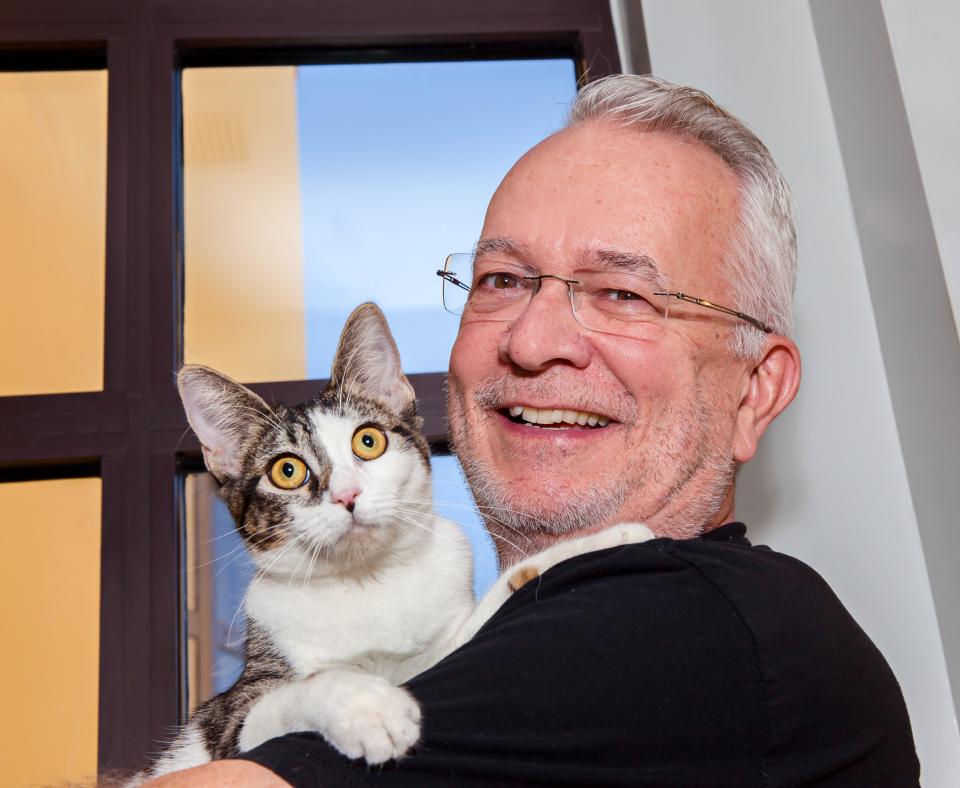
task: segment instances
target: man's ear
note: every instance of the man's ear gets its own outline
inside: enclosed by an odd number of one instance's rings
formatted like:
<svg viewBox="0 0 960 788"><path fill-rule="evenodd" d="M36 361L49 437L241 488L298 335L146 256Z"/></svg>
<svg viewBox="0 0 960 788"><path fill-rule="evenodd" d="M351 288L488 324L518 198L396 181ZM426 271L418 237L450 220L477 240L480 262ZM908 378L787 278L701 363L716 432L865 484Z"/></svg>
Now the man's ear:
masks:
<svg viewBox="0 0 960 788"><path fill-rule="evenodd" d="M772 335L768 338L763 357L754 364L744 382L736 420L733 449L735 459L741 463L749 461L755 454L760 438L770 424L793 400L799 388L801 375L801 361L799 351L795 343L787 337Z"/></svg>

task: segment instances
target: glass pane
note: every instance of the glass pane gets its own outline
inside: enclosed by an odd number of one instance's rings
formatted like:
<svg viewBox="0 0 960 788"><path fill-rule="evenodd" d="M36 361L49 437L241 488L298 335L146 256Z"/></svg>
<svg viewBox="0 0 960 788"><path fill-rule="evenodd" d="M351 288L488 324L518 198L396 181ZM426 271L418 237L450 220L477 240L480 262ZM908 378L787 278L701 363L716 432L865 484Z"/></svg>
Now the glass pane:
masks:
<svg viewBox="0 0 960 788"><path fill-rule="evenodd" d="M0 484L0 526L6 559L0 578L0 618L4 623L4 646L0 651L0 674L11 679L4 683L3 712L0 716L0 763L4 785L29 785L76 784L95 776L97 765L101 481L97 479L71 479Z"/></svg>
<svg viewBox="0 0 960 788"><path fill-rule="evenodd" d="M255 570L226 506L216 493L216 484L208 473L189 474L185 480L186 522L186 538L188 646L188 701L190 714L202 701L229 688L240 674L243 664L244 622L240 609L244 594Z"/></svg>
<svg viewBox="0 0 960 788"><path fill-rule="evenodd" d="M475 506L473 498L460 470L459 464L453 455L434 455L431 459L433 475L433 496L435 508L439 515L458 523L471 542L474 556L474 591L479 600L498 575L497 558L491 539Z"/></svg>
<svg viewBox="0 0 960 788"><path fill-rule="evenodd" d="M349 310L364 300L375 300L387 313L408 373L445 370L457 320L442 309L440 283L435 274L448 253L473 249L488 201L501 177L525 150L561 126L576 89L572 60L407 63L265 68L189 69L183 73L185 256L185 361L206 363L245 381L327 377L338 335Z"/></svg>
<svg viewBox="0 0 960 788"><path fill-rule="evenodd" d="M242 670L244 620L240 609L245 591L256 571L237 533L227 507L216 494L216 485L208 473L189 474L185 481L186 515L186 537L188 646L187 665L189 706L191 713L198 703L229 688ZM434 478L434 500L438 513L460 524L474 546L474 584L477 595L481 596L497 576L494 551L454 458L450 456L433 456L432 463Z"/></svg>
<svg viewBox="0 0 960 788"><path fill-rule="evenodd" d="M0 258L3 276L0 298L0 395L16 395L101 390L103 383L107 106L107 71L0 73Z"/></svg>

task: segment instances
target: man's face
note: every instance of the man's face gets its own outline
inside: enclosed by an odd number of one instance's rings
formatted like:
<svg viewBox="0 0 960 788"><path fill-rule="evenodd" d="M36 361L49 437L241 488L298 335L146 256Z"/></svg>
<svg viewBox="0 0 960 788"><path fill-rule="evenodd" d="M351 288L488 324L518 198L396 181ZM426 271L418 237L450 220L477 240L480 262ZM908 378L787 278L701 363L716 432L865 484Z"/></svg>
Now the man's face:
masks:
<svg viewBox="0 0 960 788"><path fill-rule="evenodd" d="M512 321L463 321L451 355L449 385L450 427L454 446L493 534L517 542L517 528L535 543L572 530L593 530L616 522L645 520L656 533L683 537L720 523L731 513L734 421L750 366L727 351L732 324L726 316L672 300L669 317L653 335L638 339L589 331L575 321L564 284L547 279L521 315ZM671 287L726 305L734 299L722 269L723 253L737 225L737 179L714 153L703 146L674 137L595 123L558 132L525 155L506 177L490 203L479 245L491 255L536 274L555 274L574 279L612 255L644 255L654 261ZM519 406L597 414L607 426L571 425L535 426L509 414Z"/></svg>

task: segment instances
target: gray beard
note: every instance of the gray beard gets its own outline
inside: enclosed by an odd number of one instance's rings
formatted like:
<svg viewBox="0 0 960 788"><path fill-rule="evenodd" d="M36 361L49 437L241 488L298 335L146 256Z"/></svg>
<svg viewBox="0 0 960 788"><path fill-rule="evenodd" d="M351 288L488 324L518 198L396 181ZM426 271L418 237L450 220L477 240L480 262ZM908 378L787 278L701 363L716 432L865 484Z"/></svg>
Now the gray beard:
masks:
<svg viewBox="0 0 960 788"><path fill-rule="evenodd" d="M468 421L451 428L451 447L457 457L491 537L515 548L499 552L524 554L541 549L560 537L595 527L600 524L652 519L680 498L690 497L686 486L698 477L698 493L685 503L681 512L662 517L650 526L656 534L680 539L698 536L720 509L735 476L735 463L729 451L721 449L722 443L714 440L718 413L698 387L688 408L668 409L654 421L660 426L657 433L649 435L646 447L637 447L634 461L626 474L604 478L587 489L554 490L549 497L560 505L545 507L507 489L492 466L472 449L477 443ZM661 467L671 470L675 480L668 493L657 501L645 501L643 512L625 512L617 519L629 497L633 497L661 475ZM494 404L505 400L506 383L500 378L477 387L472 406L482 413ZM620 402L620 412L635 418L636 404ZM536 462L548 463L551 450L543 450ZM459 388L456 393L462 413L468 412Z"/></svg>
<svg viewBox="0 0 960 788"><path fill-rule="evenodd" d="M562 508L547 510L532 507L519 496L513 495L504 487L489 464L463 448L461 439L459 435L453 439L453 449L459 460L478 507L492 533L509 538L524 537L526 541L540 542L537 537L566 535L590 528L612 517L621 509L631 485L627 482L612 482L583 491L565 493Z"/></svg>

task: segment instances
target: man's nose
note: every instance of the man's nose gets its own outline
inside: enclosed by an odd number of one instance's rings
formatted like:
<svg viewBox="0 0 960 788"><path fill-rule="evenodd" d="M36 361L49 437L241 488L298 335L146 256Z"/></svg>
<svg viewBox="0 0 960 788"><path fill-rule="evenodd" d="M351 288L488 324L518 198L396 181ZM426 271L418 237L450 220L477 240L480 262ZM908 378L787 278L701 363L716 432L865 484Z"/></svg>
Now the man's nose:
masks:
<svg viewBox="0 0 960 788"><path fill-rule="evenodd" d="M558 362L568 363L577 368L584 368L589 364L592 352L591 344L585 335L586 330L575 320L567 284L557 279L544 278L538 292L533 296L523 312L509 324L500 341L498 350L502 359L529 371L538 371Z"/></svg>

